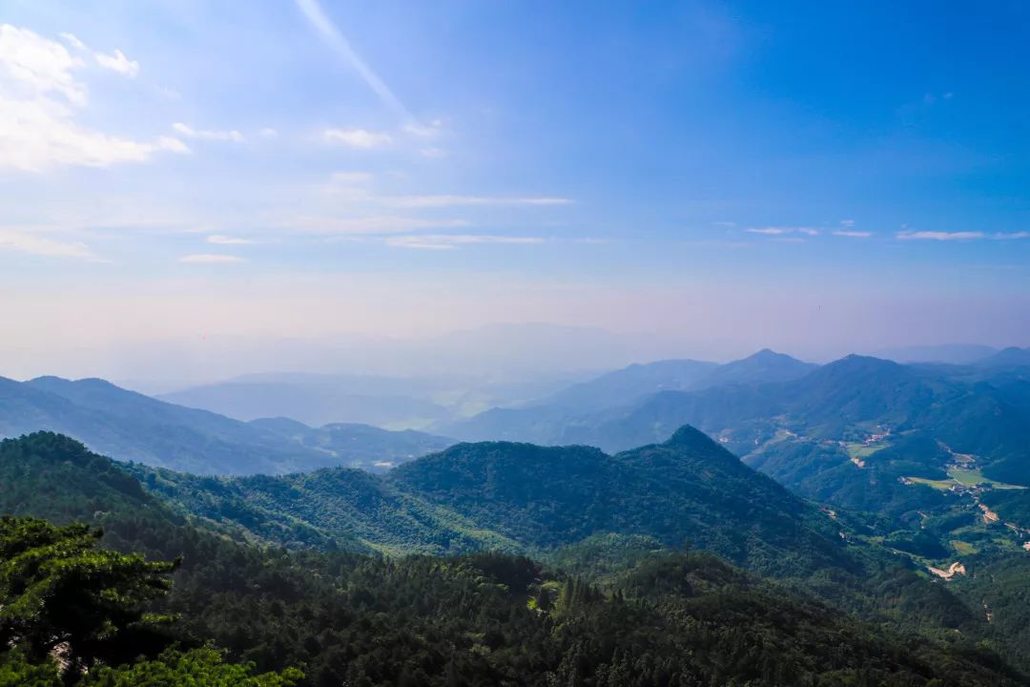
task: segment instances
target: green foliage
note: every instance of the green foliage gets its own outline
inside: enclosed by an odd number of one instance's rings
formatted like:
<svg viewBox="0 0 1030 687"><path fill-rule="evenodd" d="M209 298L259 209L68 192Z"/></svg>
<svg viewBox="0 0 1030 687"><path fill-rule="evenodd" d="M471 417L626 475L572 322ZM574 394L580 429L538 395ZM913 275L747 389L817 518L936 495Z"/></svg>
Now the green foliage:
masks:
<svg viewBox="0 0 1030 687"><path fill-rule="evenodd" d="M82 525L56 527L42 520L5 517L0 518L0 646L17 646L35 661L56 651L73 670L87 669L99 661L109 661L137 654L159 642L158 619L144 614L145 604L166 594L170 584L167 574L174 569L175 563L148 562L139 554L127 555L96 547L101 532Z"/></svg>
<svg viewBox="0 0 1030 687"><path fill-rule="evenodd" d="M1020 551L1013 555L978 561L976 573L958 581L960 591L974 603L979 605L980 611L985 615L989 613L991 631L987 641L995 650L1004 655L1015 665L1026 667L1030 665L1030 554Z"/></svg>
<svg viewBox="0 0 1030 687"><path fill-rule="evenodd" d="M104 666L81 680L80 687L291 687L304 678L299 670L290 668L278 673L253 674L253 665L225 663L220 653L210 648L201 648L186 652L169 650L152 660L146 660L113 668Z"/></svg>
<svg viewBox="0 0 1030 687"><path fill-rule="evenodd" d="M30 662L21 649L17 648L5 651L0 650L0 687L63 687L58 668L56 662L47 659L36 662Z"/></svg>

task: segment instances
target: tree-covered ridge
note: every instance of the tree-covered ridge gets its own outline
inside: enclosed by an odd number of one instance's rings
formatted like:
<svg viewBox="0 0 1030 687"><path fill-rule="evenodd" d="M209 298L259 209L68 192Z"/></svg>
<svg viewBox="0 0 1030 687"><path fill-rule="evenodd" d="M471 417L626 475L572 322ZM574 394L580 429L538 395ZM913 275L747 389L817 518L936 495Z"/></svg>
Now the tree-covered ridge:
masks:
<svg viewBox="0 0 1030 687"><path fill-rule="evenodd" d="M752 568L781 575L804 574L826 563L840 564L845 555L838 528L824 514L751 469L698 431L685 427L664 444L647 446L613 456L585 447L557 448L505 443L465 444L402 466L389 474L389 480L435 503L441 504L476 522L483 523L513 539L541 549L571 544L600 532L653 536L665 545L675 547L687 541Z"/></svg>
<svg viewBox="0 0 1030 687"><path fill-rule="evenodd" d="M959 644L952 647L880 633L833 610L764 583L703 554L652 554L606 585L545 570L529 559L491 553L451 559L417 557L395 560L348 555L283 555L208 539L203 559L188 547L172 593L153 608L178 615L180 621L163 623L159 634L150 630L140 602L167 591L168 564L147 563L139 556L95 549L96 534L77 524L60 529L37 520L4 519L1 526L6 551L34 552L34 558L74 579L80 566L62 564L85 550L115 563L120 575L104 580L104 598L116 600L87 616L119 630L105 636L87 665L61 661L61 654L34 651L22 635L49 635L49 623L35 629L30 619L0 650L0 685L52 687L205 686L287 687L291 685L595 685L600 686L755 685L1017 685L1020 678L989 654ZM57 599L47 599L40 617L70 619L72 628L60 635L70 647L84 645L75 612L62 613ZM2 606L20 606L20 587L0 586ZM214 642L244 664L226 663L216 649L191 647L204 640ZM85 599L96 598L95 585L68 588ZM175 549L185 540L173 537L164 546ZM72 551L51 544L73 540ZM175 638L181 648L162 648ZM84 533L91 544L77 545Z"/></svg>
<svg viewBox="0 0 1030 687"><path fill-rule="evenodd" d="M505 443L463 444L401 466L382 478L355 470L335 469L278 477L206 478L132 466L148 491L162 496L184 516L201 517L211 525L258 540L289 545L396 553L456 553L487 549L537 553L573 543L600 532L652 536L666 546L676 547L687 541L751 568L784 576L803 576L824 565L849 565L839 527L817 509L746 466L698 431L685 428L668 442L610 456L590 447L546 447Z"/></svg>

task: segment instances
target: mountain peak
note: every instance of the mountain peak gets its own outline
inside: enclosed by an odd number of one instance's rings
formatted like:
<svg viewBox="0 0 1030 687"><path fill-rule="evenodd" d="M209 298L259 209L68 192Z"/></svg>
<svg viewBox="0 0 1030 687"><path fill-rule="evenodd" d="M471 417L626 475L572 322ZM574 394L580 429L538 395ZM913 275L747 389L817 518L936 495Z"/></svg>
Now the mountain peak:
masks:
<svg viewBox="0 0 1030 687"><path fill-rule="evenodd" d="M1030 365L1030 348L1021 348L1014 346L1010 346L978 362L980 366L992 366L996 367L1007 366L1023 366Z"/></svg>
<svg viewBox="0 0 1030 687"><path fill-rule="evenodd" d="M700 430L688 424L685 424L675 431L671 437L663 445L673 447L685 447L711 449L714 448L721 448L713 439Z"/></svg>
<svg viewBox="0 0 1030 687"><path fill-rule="evenodd" d="M835 361L828 363L826 367L836 366L839 367L877 367L885 369L893 369L903 367L895 362L881 358L853 353L851 353Z"/></svg>

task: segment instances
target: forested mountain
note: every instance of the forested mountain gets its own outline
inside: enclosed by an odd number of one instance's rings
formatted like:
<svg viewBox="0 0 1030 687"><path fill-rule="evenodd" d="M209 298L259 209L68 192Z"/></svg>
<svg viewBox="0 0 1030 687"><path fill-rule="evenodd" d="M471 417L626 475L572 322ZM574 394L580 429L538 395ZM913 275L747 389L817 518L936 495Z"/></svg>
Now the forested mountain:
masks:
<svg viewBox="0 0 1030 687"><path fill-rule="evenodd" d="M56 431L77 438L96 451L119 458L201 474L275 474L336 465L377 466L373 464L405 460L453 443L441 437L414 432L390 432L371 427L348 425L314 429L295 424L285 431L283 423L245 423L212 413L171 404L120 388L101 379L67 380L55 377L42 377L22 383L0 377L0 435L9 437L42 430Z"/></svg>
<svg viewBox="0 0 1030 687"><path fill-rule="evenodd" d="M444 426L445 432L471 440L510 440L543 443L572 443L556 439L565 427L592 421L592 413L602 418L631 408L655 394L665 391L688 391L728 385L748 385L785 381L799 378L819 367L770 350L765 349L746 358L721 365L715 363L692 360L669 360L633 365L572 386L557 393L516 408L495 408L464 421Z"/></svg>
<svg viewBox="0 0 1030 687"><path fill-rule="evenodd" d="M201 515L219 524L231 524L264 541L350 548L362 546L380 550L451 553L488 548L537 552L580 541L596 533L643 534L673 548L687 541L760 571L803 575L826 563L841 564L845 557L838 527L822 513L748 467L698 431L685 427L666 443L610 456L588 447L551 448L509 443L464 444L403 465L381 479L360 471L336 469L282 477L206 478L134 467L147 488L184 507L182 513Z"/></svg>
<svg viewBox="0 0 1030 687"><path fill-rule="evenodd" d="M590 573L596 557L571 548L562 560L579 571L580 578L526 559L490 553L456 558L382 558L343 553L287 552L231 542L201 519L180 519L181 504L164 500L111 461L89 453L78 443L48 433L0 443L0 511L49 517L60 523L79 518L105 527L104 542L122 551L137 550L158 561L182 557L166 598L126 597L117 643L100 643L81 665L95 667L83 676L66 671L64 684L126 686L160 675L166 684L311 685L597 685L601 686L738 684L1019 685L1026 680L977 642L1010 649L984 625L961 620L937 639L906 634L894 623L868 624L797 592L734 569L705 554L653 550L629 559L597 578ZM59 628L73 656L80 656L82 631L64 626L59 606L41 605L44 616L25 616L12 626L10 609L24 609L22 579L34 569L7 568L0 560L0 628L8 639L0 650L0 685L58 685L55 665L26 638L54 636L50 628ZM672 444L614 457L637 469L699 474L715 482L746 469L687 429ZM62 555L97 561L82 530L58 531L33 521L5 521L4 547L20 547L37 561L53 557L54 584L89 600L92 587L68 586L60 571L74 571ZM392 485L422 484L432 491L454 482L456 506L472 491L474 457L461 445L449 468L439 456L412 463ZM914 608L953 603L894 578L893 591L882 593ZM104 579L108 589L117 590L140 574L162 574L162 567L126 569L127 559L107 559L125 574ZM132 622L147 610L179 617L156 633ZM251 661L254 665L235 665L196 648L209 640L228 651L227 661ZM82 549L42 548L48 537L82 542ZM502 510L529 513L517 497L501 497ZM514 530L535 530L531 516L512 526ZM491 471L499 468L502 456L483 460ZM196 478L214 484L248 481ZM159 653L172 640L180 647ZM999 602L995 617L1009 611ZM247 678L271 670L288 672Z"/></svg>
<svg viewBox="0 0 1030 687"><path fill-rule="evenodd" d="M823 513L797 499L773 481L757 473L694 428L684 427L665 443L631 450L612 456L584 447L549 448L507 443L465 444L402 466L389 474L391 482L501 533L539 549L575 543L597 532L647 535L671 547L687 541L758 570L788 574L842 559L839 530Z"/></svg>

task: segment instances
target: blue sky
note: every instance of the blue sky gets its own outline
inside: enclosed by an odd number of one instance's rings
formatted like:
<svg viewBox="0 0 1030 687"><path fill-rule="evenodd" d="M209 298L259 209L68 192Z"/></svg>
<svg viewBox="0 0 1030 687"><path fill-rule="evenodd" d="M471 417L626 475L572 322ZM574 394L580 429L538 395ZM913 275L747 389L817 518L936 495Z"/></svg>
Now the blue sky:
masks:
<svg viewBox="0 0 1030 687"><path fill-rule="evenodd" d="M186 337L321 337L348 334L423 336L495 322L556 322L652 335L696 355L737 354L769 344L818 357L891 345L959 341L1028 345L1030 337L1030 9L1026 3L856 3L336 2L64 2L7 0L0 16L0 316L21 324L4 345L18 359L65 360L69 351Z"/></svg>

